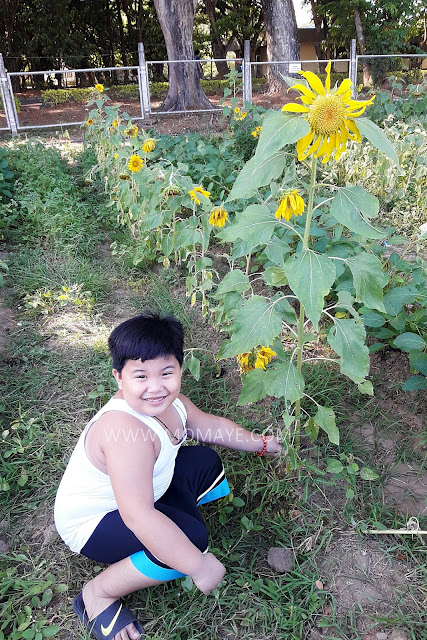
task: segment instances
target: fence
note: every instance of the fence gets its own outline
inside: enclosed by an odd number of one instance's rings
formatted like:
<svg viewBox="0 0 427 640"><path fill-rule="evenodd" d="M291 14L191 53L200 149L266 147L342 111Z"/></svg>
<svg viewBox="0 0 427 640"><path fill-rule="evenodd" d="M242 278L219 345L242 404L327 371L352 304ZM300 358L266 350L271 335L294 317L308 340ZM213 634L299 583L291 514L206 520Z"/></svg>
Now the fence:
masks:
<svg viewBox="0 0 427 640"><path fill-rule="evenodd" d="M170 65L197 64L211 65L217 62L226 62L230 64L241 64L242 70L242 79L243 103L252 103L253 99L252 84L252 78L257 68L261 68L265 65L273 65L285 75L295 73L301 69L301 65L310 69L327 60L279 61L266 61L250 62L250 42L244 41L244 58L228 59L146 61L142 42L138 44L138 52L139 62L138 66L92 68L84 69L25 72L15 72L7 73L4 66L2 54L0 54L0 90L4 113L0 113L0 131L8 131L15 135L21 131L62 126L80 126L85 120L65 122L51 122L47 124L21 124L13 90L12 78L26 76L49 76L69 78L71 73L75 79L78 74L90 74L95 78L97 74L126 75L134 74L137 81L138 102L132 105L133 113L129 114L130 118L136 120L146 120L153 114L160 116L170 112L152 109L149 78L157 64L170 70ZM351 40L350 58L333 60L334 66L342 72L348 74L354 86L357 86L357 76L359 63L365 59L392 58L416 58L427 59L427 54L379 55L356 55L356 40ZM208 112L218 109L214 105L212 109L204 109L181 111L175 111L172 113L197 113ZM56 112L52 115L56 117Z"/></svg>

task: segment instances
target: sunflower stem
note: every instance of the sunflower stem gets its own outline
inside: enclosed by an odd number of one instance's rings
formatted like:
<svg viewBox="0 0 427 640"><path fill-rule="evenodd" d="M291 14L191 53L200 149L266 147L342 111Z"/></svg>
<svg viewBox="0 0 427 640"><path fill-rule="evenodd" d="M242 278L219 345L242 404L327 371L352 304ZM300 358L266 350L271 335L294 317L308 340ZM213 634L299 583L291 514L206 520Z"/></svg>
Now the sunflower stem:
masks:
<svg viewBox="0 0 427 640"><path fill-rule="evenodd" d="M247 257L246 268L245 272L248 277L249 274L250 262L252 254L250 251Z"/></svg>
<svg viewBox="0 0 427 640"><path fill-rule="evenodd" d="M314 194L316 178L316 173L317 159L313 157L311 165L311 175L305 228L303 242L303 251L307 250L310 233L310 228L313 211ZM297 371L301 374L302 366L302 356L304 344L304 327L305 311L304 307L300 302L300 308L298 322L297 360ZM294 449L296 454L298 454L300 447L301 419L301 399L298 399L295 404L295 432Z"/></svg>
<svg viewBox="0 0 427 640"><path fill-rule="evenodd" d="M313 157L311 167L311 175L309 191L309 198L308 203L305 229L303 241L303 250L306 250L308 247L308 243L310 232L310 228L313 211L314 192L315 188L316 175L317 159Z"/></svg>

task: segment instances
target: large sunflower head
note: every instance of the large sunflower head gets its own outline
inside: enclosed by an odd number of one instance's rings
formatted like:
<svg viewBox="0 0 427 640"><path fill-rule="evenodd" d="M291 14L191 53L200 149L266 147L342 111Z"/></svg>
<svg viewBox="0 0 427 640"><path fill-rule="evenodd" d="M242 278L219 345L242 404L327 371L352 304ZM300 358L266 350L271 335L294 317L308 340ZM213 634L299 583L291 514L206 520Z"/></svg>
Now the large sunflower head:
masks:
<svg viewBox="0 0 427 640"><path fill-rule="evenodd" d="M326 68L325 86L313 72L299 72L306 80L309 87L302 84L295 84L291 88L299 91L302 95L297 98L302 104L288 103L281 110L285 112L298 113L304 114L310 126L310 132L298 141L297 146L298 159L303 160L312 154L315 158L321 158L323 163L327 162L334 151L334 160L338 160L342 153L346 149L347 139L361 141L361 136L354 119L362 115L368 105L372 104L375 96L365 101L351 100L351 90L352 84L350 79L343 80L338 88L331 89L330 75L331 67L330 61Z"/></svg>
<svg viewBox="0 0 427 640"><path fill-rule="evenodd" d="M208 222L211 226L222 228L225 224L228 218L228 214L226 210L221 206L215 206L211 211L210 216Z"/></svg>
<svg viewBox="0 0 427 640"><path fill-rule="evenodd" d="M135 154L133 154L130 158L128 164L128 168L131 172L136 173L140 171L144 164L144 162L142 158Z"/></svg>

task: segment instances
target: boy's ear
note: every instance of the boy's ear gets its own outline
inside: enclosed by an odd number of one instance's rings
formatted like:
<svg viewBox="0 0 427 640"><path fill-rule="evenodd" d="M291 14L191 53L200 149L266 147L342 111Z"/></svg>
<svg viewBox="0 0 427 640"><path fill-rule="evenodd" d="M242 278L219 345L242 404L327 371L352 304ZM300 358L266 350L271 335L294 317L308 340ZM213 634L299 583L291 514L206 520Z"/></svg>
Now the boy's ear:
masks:
<svg viewBox="0 0 427 640"><path fill-rule="evenodd" d="M121 372L120 372L115 369L113 369L112 372L115 379L117 383L119 389L122 389L122 376Z"/></svg>

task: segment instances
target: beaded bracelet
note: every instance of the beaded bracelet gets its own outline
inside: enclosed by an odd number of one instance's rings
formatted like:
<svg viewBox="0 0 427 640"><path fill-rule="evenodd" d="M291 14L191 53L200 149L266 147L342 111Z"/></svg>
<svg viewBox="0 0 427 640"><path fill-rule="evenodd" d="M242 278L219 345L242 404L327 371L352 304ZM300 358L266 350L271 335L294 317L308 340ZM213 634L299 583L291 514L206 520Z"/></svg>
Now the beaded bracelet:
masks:
<svg viewBox="0 0 427 640"><path fill-rule="evenodd" d="M265 455L267 448L267 439L265 435L263 434L261 435L263 442L263 446L261 452L256 452L256 454L258 457L262 457Z"/></svg>

